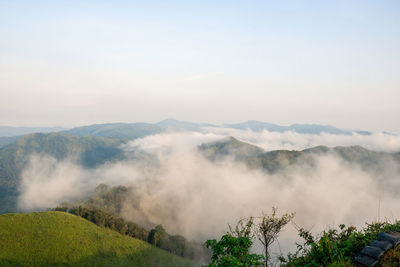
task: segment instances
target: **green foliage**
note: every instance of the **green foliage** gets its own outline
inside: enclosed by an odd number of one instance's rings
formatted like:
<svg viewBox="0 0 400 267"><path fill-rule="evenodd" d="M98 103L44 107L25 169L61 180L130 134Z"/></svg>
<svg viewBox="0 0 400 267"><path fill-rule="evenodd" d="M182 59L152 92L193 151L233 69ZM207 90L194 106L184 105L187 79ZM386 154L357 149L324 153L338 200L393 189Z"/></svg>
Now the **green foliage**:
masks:
<svg viewBox="0 0 400 267"><path fill-rule="evenodd" d="M168 246L165 249L170 252L183 257L190 258L195 258L195 251L193 245L186 240L183 236L179 235L171 235L173 236L169 236L166 245Z"/></svg>
<svg viewBox="0 0 400 267"><path fill-rule="evenodd" d="M67 205L55 207L54 211L58 211L67 212L81 217L101 227L108 228L122 234L142 240L162 249L182 257L193 259L204 254L205 254L204 248L200 245L194 242L187 241L183 236L177 235L171 235L167 233L163 227L159 225L149 231L133 222L127 222L123 219L115 215L93 207L77 206L68 207Z"/></svg>
<svg viewBox="0 0 400 267"><path fill-rule="evenodd" d="M243 218L240 220L238 222L234 228L229 225L229 233L234 236L239 237L247 237L251 239L251 241L254 237L253 227L254 225L254 218L252 217L248 218Z"/></svg>
<svg viewBox="0 0 400 267"><path fill-rule="evenodd" d="M140 226L133 222L127 222L127 228L126 235L142 240L147 240L148 236L148 231L146 230Z"/></svg>
<svg viewBox="0 0 400 267"><path fill-rule="evenodd" d="M186 240L183 236L177 235L171 235L167 233L161 225L157 226L149 231L146 230L142 227L132 222L126 222L121 218L119 216L123 203L128 195L129 191L129 188L123 186L109 187L105 184L101 184L96 187L94 194L86 200L78 202L70 208L65 208L62 210L72 212L93 222L102 227L108 227L119 232L148 242L151 244L180 256L193 259L203 257L208 257L208 251L200 244L196 242ZM101 220L93 220L94 216L91 212L103 219ZM112 221L112 223L103 222L103 220ZM79 208L81 211L74 211Z"/></svg>
<svg viewBox="0 0 400 267"><path fill-rule="evenodd" d="M101 184L96 187L95 192L93 195L83 202L83 205L88 207L93 208L101 209L112 214L119 215L121 211L123 203L128 195L129 191L128 187L122 186L117 186L109 188L106 184Z"/></svg>
<svg viewBox="0 0 400 267"><path fill-rule="evenodd" d="M303 229L299 229L299 236L304 239L304 244L297 244L297 251L292 254L288 254L287 258L280 257L281 262L286 266L325 266L350 265L356 254L366 245L377 238L378 233L396 230L400 228L400 222L398 222L391 224L387 222L375 223L367 224L363 229L359 230L353 226L347 227L343 224L339 226L339 229L333 229L322 232L319 238L313 236L310 232Z"/></svg>
<svg viewBox="0 0 400 267"><path fill-rule="evenodd" d="M10 214L0 215L0 266L195 266L194 262L179 257L157 248L145 242L118 233L109 229L101 228L80 217L61 212L38 212L26 214Z"/></svg>
<svg viewBox="0 0 400 267"><path fill-rule="evenodd" d="M234 155L236 160L241 160L245 159L250 156L259 155L265 152L260 148L256 146L240 141L234 137L230 137L226 140L216 142L208 144L203 144L199 146L199 150L203 152L205 156L212 160L216 160L224 156L229 155Z"/></svg>
<svg viewBox="0 0 400 267"><path fill-rule="evenodd" d="M169 235L161 225L158 225L149 232L147 241L151 244L182 257L194 259L197 256L195 252L197 244L192 242L188 242L183 236L179 235Z"/></svg>
<svg viewBox="0 0 400 267"><path fill-rule="evenodd" d="M269 259L269 247L277 238L282 228L291 221L294 216L294 213L287 213L277 217L277 208L273 207L270 215L264 214L258 217L254 217L244 218L239 221L234 228L229 225L229 232L223 236L218 243L215 239L206 241L206 246L212 249L213 254L212 255L210 266L264 266L262 265L268 266ZM252 244L255 235L264 247L265 257L257 254L250 254L249 250Z"/></svg>
<svg viewBox="0 0 400 267"><path fill-rule="evenodd" d="M250 254L249 250L252 244L251 238L247 236L240 236L236 237L229 233L227 233L221 237L221 241L217 241L214 239L206 241L206 246L212 250L212 255L211 262L208 266L212 267L215 266L263 266L264 258L262 255L254 254Z"/></svg>
<svg viewBox="0 0 400 267"><path fill-rule="evenodd" d="M123 219L112 214L96 208L90 208L82 206L75 206L71 207L65 206L60 206L53 209L56 211L61 211L70 213L76 215L96 224L101 227L105 227L118 232L121 234L127 235L147 242L148 235L148 231L136 224L132 222L127 222Z"/></svg>
<svg viewBox="0 0 400 267"><path fill-rule="evenodd" d="M167 239L167 234L165 230L161 225L157 225L156 227L149 232L148 238L148 242L153 245L160 247L163 242Z"/></svg>

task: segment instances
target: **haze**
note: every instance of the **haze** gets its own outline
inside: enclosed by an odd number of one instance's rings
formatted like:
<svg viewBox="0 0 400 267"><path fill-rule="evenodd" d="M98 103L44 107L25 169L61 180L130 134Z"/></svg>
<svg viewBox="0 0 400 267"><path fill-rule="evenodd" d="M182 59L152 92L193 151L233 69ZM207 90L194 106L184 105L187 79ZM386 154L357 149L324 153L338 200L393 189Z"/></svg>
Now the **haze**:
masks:
<svg viewBox="0 0 400 267"><path fill-rule="evenodd" d="M118 121L123 122L147 121L152 123L172 116L182 120L212 122L235 122L252 119L282 124L301 123L331 124L343 128L400 133L399 78L400 60L399 1L284 1L145 1L0 1L0 125L29 126L59 126L68 127L87 124Z"/></svg>
<svg viewBox="0 0 400 267"><path fill-rule="evenodd" d="M398 205L400 185L399 181L400 167L399 162L382 160L375 162L377 169L373 171L366 171L354 162L345 161L337 155L314 155L315 162L312 167L299 163L273 174L257 169L248 168L243 164L229 157L217 163L210 161L199 152L198 145L215 141L225 140L227 136L212 133L184 132L174 132L153 135L131 141L123 146L126 153L133 156L133 151L138 150L151 156L128 159L123 161L109 162L94 169L85 168L77 163L74 157L59 161L45 154L32 155L21 176L20 194L18 200L19 208L26 211L50 208L65 202L75 201L91 194L96 186L102 183L112 186L123 185L130 187L130 192L124 201L121 216L149 228L161 223L170 233L178 233L202 243L206 240L225 233L228 223L233 224L240 218L257 215L273 206L277 206L283 211L293 211L297 212L295 220L296 224L312 231L316 234L323 230L336 227L342 223L359 227L370 221L385 220L394 221L400 210ZM280 247L274 249L274 253L296 251L295 242L300 240L294 227L288 226L279 238ZM249 137L257 144L266 144L265 135L249 132L238 136ZM380 136L371 136L363 141L367 145L376 146ZM295 147L303 145L303 140L293 135L290 143ZM324 140L331 142L336 140L333 136L323 136ZM382 148L396 144L388 139ZM289 140L284 132L280 140ZM353 136L354 143L360 141L360 137ZM395 137L398 145L392 148L399 148L399 137Z"/></svg>

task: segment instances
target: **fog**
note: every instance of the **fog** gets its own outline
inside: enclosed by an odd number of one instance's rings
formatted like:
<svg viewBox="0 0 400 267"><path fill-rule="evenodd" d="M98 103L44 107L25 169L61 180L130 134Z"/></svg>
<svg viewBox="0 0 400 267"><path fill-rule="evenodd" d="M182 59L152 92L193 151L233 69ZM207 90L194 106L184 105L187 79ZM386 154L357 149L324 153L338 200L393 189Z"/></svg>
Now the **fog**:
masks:
<svg viewBox="0 0 400 267"><path fill-rule="evenodd" d="M65 201L73 201L88 196L98 184L104 183L110 186L125 185L130 187L131 193L124 204L121 215L126 219L148 227L161 224L171 233L183 235L187 238L202 242L210 238L217 238L227 230L228 224L235 224L240 218L259 215L263 212L270 212L272 206L278 207L278 212L297 212L294 221L297 225L316 232L341 224L361 226L366 222L388 219L395 220L400 212L400 207L397 203L400 198L400 169L398 163L382 161L381 166L386 172L380 174L367 172L358 165L346 162L334 154L315 157L315 167L300 165L293 166L272 175L262 170L251 169L229 157L222 161L211 162L198 151L197 146L204 143L220 140L230 135L257 145L267 150L276 149L301 149L317 145L359 145L384 151L399 151L399 137L382 134L368 136L354 135L347 136L321 135L304 135L291 132L283 133L240 131L229 129L209 129L207 133L186 132L159 134L135 140L123 146L128 156L127 160L105 164L94 169L87 169L77 164L74 158L58 161L46 155L33 155L27 167L23 172L20 190L19 207L23 210L51 208ZM293 250L298 239L293 225L288 225L279 238L280 248L283 253ZM150 157L128 157L138 152ZM279 253L277 246L274 253Z"/></svg>
<svg viewBox="0 0 400 267"><path fill-rule="evenodd" d="M300 150L317 146L322 145L333 147L336 146L353 146L358 145L371 150L393 152L400 151L400 135L393 135L381 132L373 133L370 135L362 135L354 132L350 135L331 134L327 133L315 134L304 134L291 131L287 131L282 133L278 132L270 132L266 130L258 132L250 130L241 130L228 128L206 127L205 130L212 133L225 136L227 135L234 136L243 141L259 146L267 151L272 150L286 149L287 150Z"/></svg>

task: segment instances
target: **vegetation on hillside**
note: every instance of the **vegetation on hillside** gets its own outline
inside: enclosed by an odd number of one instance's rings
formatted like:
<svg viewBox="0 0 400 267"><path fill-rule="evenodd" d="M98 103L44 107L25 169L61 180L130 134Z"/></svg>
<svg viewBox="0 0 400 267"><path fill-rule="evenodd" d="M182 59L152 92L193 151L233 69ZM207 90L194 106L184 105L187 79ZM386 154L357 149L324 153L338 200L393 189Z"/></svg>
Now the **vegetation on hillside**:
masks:
<svg viewBox="0 0 400 267"><path fill-rule="evenodd" d="M277 215L277 208L273 207L271 215L263 213L262 216L244 218L240 220L234 228L229 226L230 231L221 237L220 241L213 239L206 241L206 246L212 249L212 254L210 267L219 266L241 266L245 267L256 266L268 266L271 261L269 250L272 243L276 241L281 231L294 217L294 213L287 213L280 216ZM264 255L252 254L250 252L250 248L255 238L262 244L264 251Z"/></svg>
<svg viewBox="0 0 400 267"><path fill-rule="evenodd" d="M211 262L208 266L210 267L225 266L240 266L247 267L264 266L264 256L253 253L250 253L250 249L253 243L252 239L247 236L235 236L230 233L226 233L228 234L223 235L219 241L213 239L206 242L207 247L213 251L212 255Z"/></svg>
<svg viewBox="0 0 400 267"><path fill-rule="evenodd" d="M200 259L207 254L206 250L198 243L187 241L182 235L169 235L166 231L160 224L149 230L146 229L133 222L127 222L122 218L97 208L90 208L82 206L74 206L70 207L66 206L55 207L54 211L58 211L67 212L83 218L101 227L113 230L123 235L126 235L149 243L150 244L179 256L192 259Z"/></svg>
<svg viewBox="0 0 400 267"><path fill-rule="evenodd" d="M74 128L69 130L65 132L71 135L78 136L93 136L114 138L121 139L125 140L125 141L143 137L148 135L157 134L163 132L164 128L157 125L147 123L109 123L105 124L98 124L79 127Z"/></svg>
<svg viewBox="0 0 400 267"><path fill-rule="evenodd" d="M365 227L360 230L353 226L347 227L344 225L340 225L338 229L332 229L324 231L319 236L313 236L310 232L303 229L299 229L299 235L303 238L304 242L301 244L297 244L297 252L288 254L286 258L282 257L280 259L283 265L288 266L347 266L352 264L355 255L360 252L363 247L367 245L372 241L377 239L378 233L398 230L400 227L400 221L396 221L395 223L383 222L367 223Z"/></svg>
<svg viewBox="0 0 400 267"><path fill-rule="evenodd" d="M322 266L354 266L354 259L356 255L360 253L362 249L373 241L377 239L379 233L384 232L396 231L400 229L400 220L393 223L387 222L381 222L367 223L365 227L361 229L351 226L340 225L338 229L331 229L323 231L319 235L314 235L309 231L302 228L298 229L299 236L303 239L303 243L296 243L297 249L294 253L290 253L286 256L280 255L278 259L281 265L290 267L303 266L313 267ZM285 214L280 217L276 215L276 209L273 209L273 214L260 216L259 223L253 223L257 217L251 217L240 220L233 230L230 226L230 231L223 235L219 241L212 239L207 241L206 244L212 251L212 256L210 266L253 266L268 265L270 260L268 252L268 248L271 243L276 240L283 226L289 222L294 214ZM381 266L398 266L400 262L400 245L394 249L390 250L380 262ZM255 235L264 246L264 255L250 253L250 247L253 243ZM270 238L265 239L265 236ZM265 242L269 240L272 242Z"/></svg>
<svg viewBox="0 0 400 267"><path fill-rule="evenodd" d="M95 189L93 194L87 198L76 202L72 205L79 205L84 206L89 208L100 209L106 212L116 215L120 216L122 208L124 202L128 196L129 192L129 188L125 186L119 186L109 187L104 184L99 184Z"/></svg>
<svg viewBox="0 0 400 267"><path fill-rule="evenodd" d="M32 154L47 155L61 160L73 155L77 163L87 168L93 168L107 162L126 159L126 155L120 146L130 138L164 131L168 125L151 126L144 124L127 125L123 124L110 124L87 126L80 128L75 128L69 133L77 135L75 136L66 133L30 134L20 137L14 142L0 149L0 214L6 212L15 212L21 172L27 165ZM340 147L330 148L321 146L300 151L277 150L267 152L256 146L248 144L232 137L223 141L202 145L198 148L206 157L213 161L218 161L227 157L246 164L250 168L262 169L269 173L275 173L281 171L290 166L306 164L312 168L316 155L336 155L350 164L357 164L369 172L373 172L379 175L385 173L383 169L386 165L381 163L394 162L400 165L400 153L388 153L371 151L358 146L352 147ZM130 156L134 158L141 158L150 157L146 154L140 153ZM122 137L129 133L136 136ZM119 137L117 138L109 138L104 136ZM183 125L182 127L190 127L190 125ZM133 131L130 127L137 129ZM91 136L91 134L100 136Z"/></svg>
<svg viewBox="0 0 400 267"><path fill-rule="evenodd" d="M381 174L386 163L393 162L400 165L400 153L379 152L368 150L360 146L340 147L336 147L332 148L324 146L319 146L299 151L280 150L270 151L265 151L258 147L241 141L233 137L226 139L226 140L200 145L199 149L206 157L212 161L219 161L228 158L236 160L234 161L242 162L250 168L257 168L262 169L269 173L274 173L285 170L286 167L297 165L303 166L304 165L312 167L315 163L315 156L335 156L343 160L343 162L357 165L366 171Z"/></svg>
<svg viewBox="0 0 400 267"><path fill-rule="evenodd" d="M191 266L195 265L192 261L184 259L157 248L145 242L118 233L112 230L99 227L92 223L77 216L62 212L36 212L27 214L8 214L0 215L0 266L7 266Z"/></svg>
<svg viewBox="0 0 400 267"><path fill-rule="evenodd" d="M0 136L0 148L7 146L7 145L12 143L19 139L20 138L22 137L20 136L9 136L11 137L5 136Z"/></svg>
<svg viewBox="0 0 400 267"><path fill-rule="evenodd" d="M120 160L124 158L124 153L120 146L122 140L99 137L77 137L62 133L55 133L43 134L40 133L36 134L29 134L20 138L15 142L0 149L0 213L11 212L16 212L17 189L20 181L20 176L22 171L28 164L31 154L41 154L51 156L59 160L65 159L70 156L74 157L78 156L77 162L83 166L88 168L92 168L109 161Z"/></svg>

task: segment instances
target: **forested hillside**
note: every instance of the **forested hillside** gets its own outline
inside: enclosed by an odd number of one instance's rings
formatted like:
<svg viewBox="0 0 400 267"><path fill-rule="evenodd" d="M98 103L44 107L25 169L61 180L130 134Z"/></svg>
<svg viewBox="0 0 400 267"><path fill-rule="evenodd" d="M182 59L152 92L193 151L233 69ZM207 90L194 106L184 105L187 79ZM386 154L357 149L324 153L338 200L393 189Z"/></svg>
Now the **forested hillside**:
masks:
<svg viewBox="0 0 400 267"><path fill-rule="evenodd" d="M315 156L334 156L338 157L348 164L354 164L368 171L378 172L383 170L385 163L393 162L400 165L400 153L379 152L368 150L360 146L352 146L346 147L340 146L331 148L326 146L319 146L299 151L293 150L291 151L287 150L265 151L253 145L241 141L233 137L230 137L225 140L199 146L199 150L208 158L213 161L217 161L229 159L233 159L239 162L244 162L249 168L260 168L270 173L274 173L283 170L289 166L300 165L306 164L312 167L315 162Z"/></svg>
<svg viewBox="0 0 400 267"><path fill-rule="evenodd" d="M0 204L0 213L8 211L14 211L16 207L16 200L21 172L27 165L31 155L36 154L48 155L58 160L64 159L70 156L74 157L78 156L76 162L86 167L91 168L108 161L119 160L124 158L123 150L119 147L123 140L91 136L79 137L73 136L63 133L57 133L43 134L39 133L37 134L30 134L22 137L13 143L0 149Z"/></svg>

